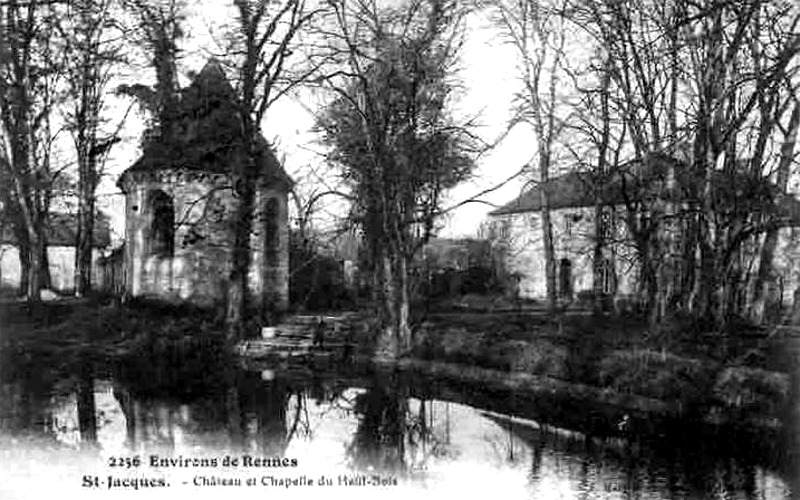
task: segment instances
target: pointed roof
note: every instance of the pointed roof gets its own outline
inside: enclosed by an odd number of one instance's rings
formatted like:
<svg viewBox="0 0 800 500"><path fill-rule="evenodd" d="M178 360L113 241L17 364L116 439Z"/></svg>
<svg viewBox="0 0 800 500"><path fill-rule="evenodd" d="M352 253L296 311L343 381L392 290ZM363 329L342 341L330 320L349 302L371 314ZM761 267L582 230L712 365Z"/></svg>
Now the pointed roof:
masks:
<svg viewBox="0 0 800 500"><path fill-rule="evenodd" d="M216 57L211 57L204 66L195 78L195 81L207 85L212 85L216 84L230 87L230 86L221 63Z"/></svg>
<svg viewBox="0 0 800 500"><path fill-rule="evenodd" d="M189 85L181 90L171 138L157 137L145 144L142 156L120 176L119 185L127 173L171 169L186 169L217 173L231 173L231 166L245 156L246 144L242 132L239 106L235 91L226 76L221 63L212 57L205 65ZM258 139L258 162L259 176L269 182L275 182L287 187L293 183L280 164L270 144L263 136Z"/></svg>

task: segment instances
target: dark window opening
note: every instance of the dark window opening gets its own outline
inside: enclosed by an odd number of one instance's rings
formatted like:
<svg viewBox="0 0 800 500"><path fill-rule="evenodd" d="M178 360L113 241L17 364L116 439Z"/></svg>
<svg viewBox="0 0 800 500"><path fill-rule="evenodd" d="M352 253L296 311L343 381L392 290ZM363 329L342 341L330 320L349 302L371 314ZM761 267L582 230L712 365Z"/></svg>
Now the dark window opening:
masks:
<svg viewBox="0 0 800 500"><path fill-rule="evenodd" d="M564 258L559 261L559 296L567 298L572 296L572 262L568 259Z"/></svg>
<svg viewBox="0 0 800 500"><path fill-rule="evenodd" d="M271 198L267 200L264 212L265 218L265 247L266 261L268 266L275 267L279 265L279 254L280 240L279 225L278 221L279 217L279 208L278 199Z"/></svg>
<svg viewBox="0 0 800 500"><path fill-rule="evenodd" d="M172 198L163 191L158 190L151 193L150 198L150 205L152 216L150 231L151 254L163 256L172 256L174 252L174 222L175 218Z"/></svg>

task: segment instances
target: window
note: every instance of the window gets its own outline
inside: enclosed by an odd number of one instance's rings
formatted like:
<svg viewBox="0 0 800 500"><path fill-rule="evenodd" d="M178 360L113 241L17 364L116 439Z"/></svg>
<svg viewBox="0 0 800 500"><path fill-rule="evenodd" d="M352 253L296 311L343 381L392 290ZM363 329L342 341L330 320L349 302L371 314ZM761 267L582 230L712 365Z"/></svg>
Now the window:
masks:
<svg viewBox="0 0 800 500"><path fill-rule="evenodd" d="M595 278L596 282L595 289L601 293L607 295L612 295L616 293L616 276L613 263L609 258L604 258L596 264L595 273Z"/></svg>
<svg viewBox="0 0 800 500"><path fill-rule="evenodd" d="M163 191L158 190L151 192L149 198L149 205L152 216L150 228L150 244L151 254L168 257L174 255L174 205L171 197Z"/></svg>
<svg viewBox="0 0 800 500"><path fill-rule="evenodd" d="M564 258L559 261L559 296L567 298L572 296L572 264L570 260L566 258Z"/></svg>
<svg viewBox="0 0 800 500"><path fill-rule="evenodd" d="M613 215L609 209L603 209L600 214L600 226L599 228L601 241L606 242L613 240L615 231Z"/></svg>
<svg viewBox="0 0 800 500"><path fill-rule="evenodd" d="M265 221L265 251L266 261L268 266L275 267L279 265L280 232L279 231L279 204L277 199L273 198L269 198L266 203L264 211Z"/></svg>
<svg viewBox="0 0 800 500"><path fill-rule="evenodd" d="M502 219L499 223L497 233L497 238L501 240L507 240L510 235L510 221L507 219Z"/></svg>

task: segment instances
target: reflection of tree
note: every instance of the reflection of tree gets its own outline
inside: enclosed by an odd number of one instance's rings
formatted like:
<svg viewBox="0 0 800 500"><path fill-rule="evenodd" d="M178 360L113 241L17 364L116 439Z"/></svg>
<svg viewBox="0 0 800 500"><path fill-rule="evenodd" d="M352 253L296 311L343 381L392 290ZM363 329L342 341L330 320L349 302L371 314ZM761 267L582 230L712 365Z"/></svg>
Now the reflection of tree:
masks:
<svg viewBox="0 0 800 500"><path fill-rule="evenodd" d="M254 409L257 428L257 440L260 445L260 450L267 455L283 456L289 442L289 435L286 422L286 411L290 393L285 384L277 381L263 384L260 391L256 391L253 395L257 404Z"/></svg>
<svg viewBox="0 0 800 500"><path fill-rule="evenodd" d="M352 442L347 451L357 469L371 468L382 470L401 471L405 470L405 442L407 403L405 399L382 387L374 387L356 397L354 409L361 417Z"/></svg>
<svg viewBox="0 0 800 500"><path fill-rule="evenodd" d="M150 447L155 446L161 449L171 450L175 449L175 429L181 424L176 417L178 410L176 401L163 400L134 392L127 386L118 383L114 385L113 394L119 404L126 421L126 444L130 450L140 449L146 445Z"/></svg>
<svg viewBox="0 0 800 500"><path fill-rule="evenodd" d="M78 384L77 397L77 406L78 418L81 442L89 446L96 445L97 439L96 405L95 403L93 369L89 363L84 363L81 368Z"/></svg>
<svg viewBox="0 0 800 500"><path fill-rule="evenodd" d="M303 392L294 392L290 384L283 380L263 381L257 372L244 372L235 377L220 376L219 383L209 387L207 395L197 395L194 391L179 398L138 391L136 385L119 383L114 385L114 395L126 419L127 443L132 450L145 445L150 446L154 445L170 449L175 446L175 428L182 427L194 436L208 432L211 439L222 437L232 449L273 457L282 457L291 439L308 428L305 398ZM218 431L222 431L223 436L219 436Z"/></svg>
<svg viewBox="0 0 800 500"><path fill-rule="evenodd" d="M123 388L119 383L115 383L113 389L113 396L116 399L125 418L126 424L126 444L132 451L136 446L136 426L135 409L133 399L128 391Z"/></svg>
<svg viewBox="0 0 800 500"><path fill-rule="evenodd" d="M418 402L415 413L411 408L407 415L407 429L406 433L408 458L409 463L415 470L426 470L428 461L433 457L445 457L451 455L450 444L450 403L440 403L439 407L443 406L444 411L442 415L436 415L437 402L423 399ZM443 436L439 436L436 431L443 431Z"/></svg>
<svg viewBox="0 0 800 500"><path fill-rule="evenodd" d="M358 427L347 450L352 466L357 469L369 469L390 471L394 473L402 473L426 470L427 462L432 458L448 455L449 435L441 440L434 431L440 424L444 424L445 434L449 434L449 411L445 411L442 415L434 415L434 402L423 400L411 400L400 390L386 384L375 386L356 396L350 406L359 418Z"/></svg>
<svg viewBox="0 0 800 500"><path fill-rule="evenodd" d="M0 431L27 432L39 432L44 428L46 433L51 434L56 438L60 431L58 422L52 411L54 397L65 396L63 388L56 385L59 380L69 379L70 374L65 372L63 365L52 365L50 359L35 355L28 351L5 349L0 348L0 416Z"/></svg>
<svg viewBox="0 0 800 500"><path fill-rule="evenodd" d="M780 461L784 468L785 473L784 476L789 478L791 491L800 497L800 476L797 472L800 468L800 364L797 363L797 354L795 354L795 359L790 358L791 366L795 367L790 372L790 394L788 399L791 403L787 405L787 414L784 418L786 436L783 440L788 455L785 459ZM800 345L800 339L795 338L790 341ZM794 352L800 351L796 346ZM788 353L793 351L787 349Z"/></svg>
<svg viewBox="0 0 800 500"><path fill-rule="evenodd" d="M290 442L296 434L304 429L308 432L308 422L304 393L295 392L286 381L280 380L262 381L258 373L247 373L242 375L237 390L239 407L239 417L231 416L241 420L240 426L245 440L242 444L247 444L266 456L283 456ZM290 402L294 398L293 408L289 412Z"/></svg>

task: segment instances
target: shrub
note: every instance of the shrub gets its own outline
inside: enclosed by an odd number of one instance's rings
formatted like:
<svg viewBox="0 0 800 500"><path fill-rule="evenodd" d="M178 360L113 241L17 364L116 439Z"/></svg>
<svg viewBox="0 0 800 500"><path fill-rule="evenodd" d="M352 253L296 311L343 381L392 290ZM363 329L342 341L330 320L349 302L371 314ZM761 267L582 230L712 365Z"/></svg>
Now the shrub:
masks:
<svg viewBox="0 0 800 500"><path fill-rule="evenodd" d="M742 411L756 410L774 412L788 401L790 386L788 374L769 371L757 368L741 367L728 367L720 372L716 379L713 389L714 397L725 406Z"/></svg>
<svg viewBox="0 0 800 500"><path fill-rule="evenodd" d="M601 360L599 366L599 376L601 384L619 391L660 399L677 400L687 403L698 401L710 387L714 368L711 364L695 359L681 357L665 351L641 350L615 350Z"/></svg>
<svg viewBox="0 0 800 500"><path fill-rule="evenodd" d="M485 335L480 333L470 333L463 329L459 328L449 328L439 337L442 354L446 359L465 361L475 361L482 356L482 352L485 345Z"/></svg>
<svg viewBox="0 0 800 500"><path fill-rule="evenodd" d="M543 341L533 343L531 342L517 341L518 345L515 350L515 354L511 367L512 370L537 375L543 375L563 379L568 379L569 371L567 365L567 357L568 355L566 347Z"/></svg>

